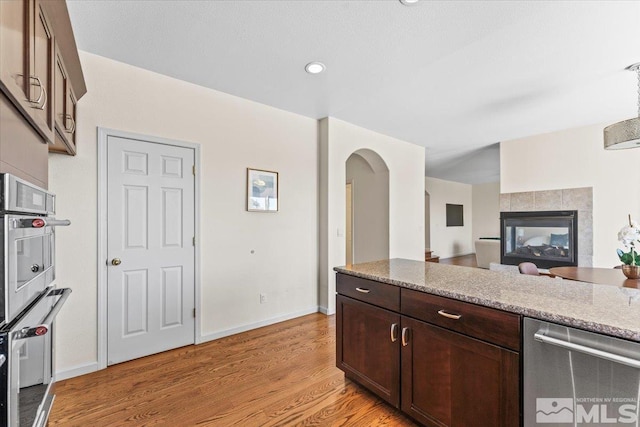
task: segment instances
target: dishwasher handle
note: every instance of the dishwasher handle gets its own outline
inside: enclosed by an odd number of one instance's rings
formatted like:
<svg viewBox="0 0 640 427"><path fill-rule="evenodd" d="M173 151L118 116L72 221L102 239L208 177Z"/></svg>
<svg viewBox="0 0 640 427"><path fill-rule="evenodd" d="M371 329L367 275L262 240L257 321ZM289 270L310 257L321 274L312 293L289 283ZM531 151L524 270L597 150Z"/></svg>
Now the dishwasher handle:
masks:
<svg viewBox="0 0 640 427"><path fill-rule="evenodd" d="M640 360L635 359L609 352L597 349L583 345L569 342L564 340L548 336L539 331L533 335L536 341L560 347L571 351L575 351L592 356L639 369L640 369Z"/></svg>

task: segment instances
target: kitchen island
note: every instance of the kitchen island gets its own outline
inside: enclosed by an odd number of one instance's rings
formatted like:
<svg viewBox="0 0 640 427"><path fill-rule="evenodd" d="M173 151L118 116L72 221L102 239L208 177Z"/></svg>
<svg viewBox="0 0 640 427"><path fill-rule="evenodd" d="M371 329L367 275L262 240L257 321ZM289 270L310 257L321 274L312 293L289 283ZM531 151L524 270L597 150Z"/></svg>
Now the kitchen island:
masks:
<svg viewBox="0 0 640 427"><path fill-rule="evenodd" d="M640 342L640 290L629 288L539 277L490 271L481 269L420 262L403 259L392 259L335 268L335 272L362 278L481 305L581 329Z"/></svg>
<svg viewBox="0 0 640 427"><path fill-rule="evenodd" d="M528 317L640 343L640 291L635 289L489 271L400 259L393 259L336 268L337 314L336 364L346 375L423 424L428 426L471 425L483 419L483 425L522 426L523 318Z"/></svg>

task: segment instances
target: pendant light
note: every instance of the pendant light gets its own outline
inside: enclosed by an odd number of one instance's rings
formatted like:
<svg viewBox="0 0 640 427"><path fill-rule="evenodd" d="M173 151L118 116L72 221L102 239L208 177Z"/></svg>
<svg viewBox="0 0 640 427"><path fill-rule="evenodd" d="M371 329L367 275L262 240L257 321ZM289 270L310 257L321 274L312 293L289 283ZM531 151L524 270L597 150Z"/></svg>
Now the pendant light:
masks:
<svg viewBox="0 0 640 427"><path fill-rule="evenodd" d="M627 67L628 70L637 72L638 78L638 117L616 123L606 127L604 130L604 148L609 150L620 149L624 149L640 147L640 63L637 63Z"/></svg>

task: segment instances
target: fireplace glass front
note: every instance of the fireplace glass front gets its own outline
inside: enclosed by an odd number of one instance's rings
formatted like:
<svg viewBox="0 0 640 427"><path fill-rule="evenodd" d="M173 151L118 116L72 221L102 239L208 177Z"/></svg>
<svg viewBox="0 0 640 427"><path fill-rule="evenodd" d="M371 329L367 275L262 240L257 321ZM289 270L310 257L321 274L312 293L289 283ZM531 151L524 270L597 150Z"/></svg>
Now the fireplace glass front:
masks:
<svg viewBox="0 0 640 427"><path fill-rule="evenodd" d="M533 262L540 268L548 268L558 266L577 266L577 211L545 211L541 212L501 212L501 264L517 265L522 262Z"/></svg>

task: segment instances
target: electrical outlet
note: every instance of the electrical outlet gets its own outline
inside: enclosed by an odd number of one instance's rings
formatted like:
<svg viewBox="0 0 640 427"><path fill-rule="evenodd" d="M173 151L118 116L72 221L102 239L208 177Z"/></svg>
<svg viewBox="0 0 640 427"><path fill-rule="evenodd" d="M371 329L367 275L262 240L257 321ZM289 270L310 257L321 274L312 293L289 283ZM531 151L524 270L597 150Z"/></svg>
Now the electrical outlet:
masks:
<svg viewBox="0 0 640 427"><path fill-rule="evenodd" d="M267 295L265 293L261 293L260 296L260 303L263 304L267 302Z"/></svg>

